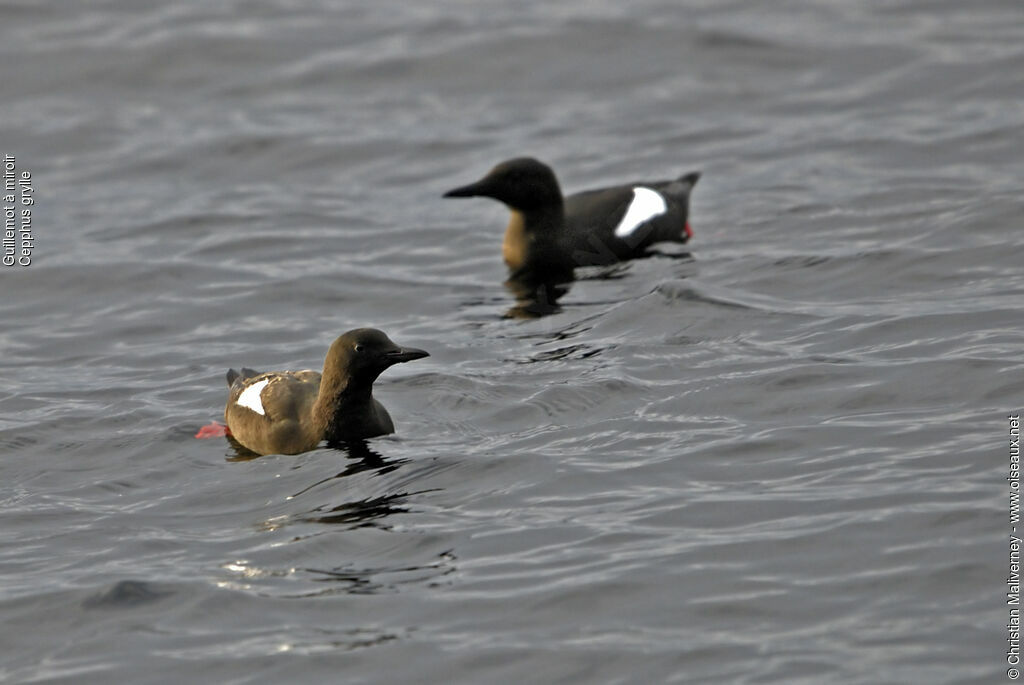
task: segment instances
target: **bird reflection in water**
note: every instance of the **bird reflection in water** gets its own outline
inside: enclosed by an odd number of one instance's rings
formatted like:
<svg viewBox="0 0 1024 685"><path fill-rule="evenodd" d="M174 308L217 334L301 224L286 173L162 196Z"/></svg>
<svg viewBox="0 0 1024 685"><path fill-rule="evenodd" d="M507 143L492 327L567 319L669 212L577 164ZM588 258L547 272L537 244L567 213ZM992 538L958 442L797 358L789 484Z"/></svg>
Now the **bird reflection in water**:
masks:
<svg viewBox="0 0 1024 685"><path fill-rule="evenodd" d="M353 528L367 526L380 526L381 521L391 515L410 511L403 505L411 493L397 492L334 505L322 505L296 518L302 521L329 524L342 524ZM339 443L331 443L330 447L348 452L349 460L344 469L335 475L321 479L292 495L292 500L314 489L334 481L372 470L377 475L383 475L394 471L410 460L400 459L387 460L380 453L370 448L364 440L356 440Z"/></svg>
<svg viewBox="0 0 1024 685"><path fill-rule="evenodd" d="M292 520L321 523L346 524L352 527L379 525L379 521L395 513L404 513L409 510L401 504L410 496L420 492L409 493L402 491L335 505L323 505L303 514L294 516ZM405 458L387 459L369 446L365 440L353 440L327 444L329 448L345 452L348 458L344 469L333 475L322 478L293 494L288 499L294 499L334 481L373 470L374 475L383 475L394 471L411 460ZM233 462L253 460L262 456L250 451L232 438L226 436L234 451L225 458Z"/></svg>
<svg viewBox="0 0 1024 685"><path fill-rule="evenodd" d="M515 305L506 311L505 318L526 319L534 319L561 312L561 308L557 301L569 291L569 283L554 283L535 280L531 278L518 276L513 276L504 282L505 286L515 298Z"/></svg>
<svg viewBox="0 0 1024 685"><path fill-rule="evenodd" d="M395 491L338 503L338 493L367 493L367 484L373 484L376 491L391 489L386 483L382 488L377 477L393 473L410 462L409 458L386 458L363 439L327 444L347 456L342 470L318 479L288 496L286 501L303 506L296 513L275 517L271 531L286 526L298 526L292 542L300 542L327 532L317 524L332 525L339 532L359 529L370 535L388 536L386 545L383 537L376 538L382 545L370 544L370 558L359 558L357 543L334 563L322 566L300 565L281 572L285 575L307 576L317 583L317 589L290 593L286 596L308 598L346 594L372 594L394 591L402 585L441 584L443 577L456 572L454 550L443 547L421 555L418 539L415 555L398 554L391 564L374 551L382 548L395 552L395 540L401 540L403 535L387 523L391 516L416 512L410 500L425 493L438 492L439 488L408 490L395 483ZM260 457L234 442L236 452L227 458L231 461L244 461ZM324 458L304 461L303 471L330 460L332 456L328 452ZM325 502L310 509L310 497ZM357 482L341 480L356 476ZM359 537L363 542L375 538Z"/></svg>
<svg viewBox="0 0 1024 685"><path fill-rule="evenodd" d="M544 279L531 272L513 271L503 285L515 297L515 304L505 312L505 318L524 319L535 319L562 312L559 300L569 292L571 285L574 281L611 281L624 279L631 271L631 262L623 262L605 264L596 262L592 264L584 263L578 265L584 270L579 274L574 274L572 278L555 280ZM633 259L646 259L654 257L665 258L687 264L695 262L693 255L687 251L665 251L652 248Z"/></svg>

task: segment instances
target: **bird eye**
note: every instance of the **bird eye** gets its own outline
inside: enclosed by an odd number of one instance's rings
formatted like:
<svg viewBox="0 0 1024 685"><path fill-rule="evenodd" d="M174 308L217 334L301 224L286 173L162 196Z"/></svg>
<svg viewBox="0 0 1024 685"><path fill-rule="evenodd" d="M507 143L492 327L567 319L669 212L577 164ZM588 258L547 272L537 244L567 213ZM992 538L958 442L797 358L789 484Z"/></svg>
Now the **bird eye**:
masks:
<svg viewBox="0 0 1024 685"><path fill-rule="evenodd" d="M364 346L360 344L356 344L354 348L355 352L361 352L364 350Z"/></svg>

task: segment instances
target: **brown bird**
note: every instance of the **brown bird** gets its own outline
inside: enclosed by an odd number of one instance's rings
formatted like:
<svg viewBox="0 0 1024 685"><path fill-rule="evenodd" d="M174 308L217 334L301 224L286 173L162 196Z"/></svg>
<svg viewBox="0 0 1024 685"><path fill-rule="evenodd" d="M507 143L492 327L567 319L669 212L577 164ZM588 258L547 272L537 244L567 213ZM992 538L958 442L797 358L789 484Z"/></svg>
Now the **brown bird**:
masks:
<svg viewBox="0 0 1024 685"><path fill-rule="evenodd" d="M372 386L378 375L392 365L430 356L420 349L397 346L379 329L361 328L346 332L333 342L326 356L322 373L310 370L260 373L243 367L241 373L230 368L226 377L230 390L225 412L225 420L232 436L244 447L259 454L296 454L314 449L323 441L334 442L374 437L394 432L394 425L388 412L372 395Z"/></svg>

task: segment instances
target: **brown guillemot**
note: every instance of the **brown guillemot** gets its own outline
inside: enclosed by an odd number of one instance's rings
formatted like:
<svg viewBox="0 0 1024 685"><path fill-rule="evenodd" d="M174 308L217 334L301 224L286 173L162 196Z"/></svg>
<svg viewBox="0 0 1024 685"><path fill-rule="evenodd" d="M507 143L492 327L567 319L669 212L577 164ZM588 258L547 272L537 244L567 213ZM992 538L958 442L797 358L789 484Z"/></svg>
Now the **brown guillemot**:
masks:
<svg viewBox="0 0 1024 685"><path fill-rule="evenodd" d="M322 373L310 370L260 373L244 367L241 372L229 369L227 379L230 390L224 416L231 436L244 447L259 454L296 454L314 449L325 439L328 443L368 438L394 432L394 425L387 411L372 395L372 386L379 374L392 365L430 356L424 350L397 346L381 331L369 327L349 331L336 339L327 353Z"/></svg>

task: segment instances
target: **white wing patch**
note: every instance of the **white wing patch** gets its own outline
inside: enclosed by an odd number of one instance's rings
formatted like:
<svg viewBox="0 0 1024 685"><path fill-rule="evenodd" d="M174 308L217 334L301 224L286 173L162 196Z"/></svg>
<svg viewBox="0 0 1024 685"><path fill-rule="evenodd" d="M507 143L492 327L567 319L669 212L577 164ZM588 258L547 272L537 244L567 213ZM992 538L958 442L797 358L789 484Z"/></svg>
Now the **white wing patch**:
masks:
<svg viewBox="0 0 1024 685"><path fill-rule="evenodd" d="M615 236L623 239L629 236L643 223L666 212L667 205L663 197L655 191L648 188L638 186L633 188L634 196L625 214L614 231Z"/></svg>
<svg viewBox="0 0 1024 685"><path fill-rule="evenodd" d="M247 408L261 415L266 415L261 400L261 393L270 381L270 379L265 379L251 385L244 390L239 397L236 404Z"/></svg>

